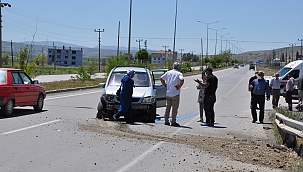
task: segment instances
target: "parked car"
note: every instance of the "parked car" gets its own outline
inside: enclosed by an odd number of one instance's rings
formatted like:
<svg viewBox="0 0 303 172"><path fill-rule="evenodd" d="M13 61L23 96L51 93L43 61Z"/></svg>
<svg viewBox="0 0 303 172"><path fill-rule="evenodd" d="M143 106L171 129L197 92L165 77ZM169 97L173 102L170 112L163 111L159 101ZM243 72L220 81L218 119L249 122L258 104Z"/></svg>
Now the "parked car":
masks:
<svg viewBox="0 0 303 172"><path fill-rule="evenodd" d="M26 106L33 106L35 111L42 111L44 103L44 100L46 96L46 91L43 87L38 84L38 80L32 80L23 70L19 69L4 68L0 68L0 100L1 114L7 116L12 116L14 107L21 106L19 107Z"/></svg>
<svg viewBox="0 0 303 172"><path fill-rule="evenodd" d="M235 68L239 69L239 65L237 64L235 64L233 68Z"/></svg>
<svg viewBox="0 0 303 172"><path fill-rule="evenodd" d="M135 72L134 80L135 88L133 89L132 106L132 115L134 120L137 121L155 122L156 116L156 107L166 107L166 88L162 86L160 80L160 76L164 74L167 70L166 69L160 70L154 70L150 72L146 67L114 67L111 71L107 79L106 83L100 83L99 86L104 88L97 108L98 112L96 117L105 119L106 118L113 119L113 114L117 113L120 103L119 97L115 94L117 90L120 86L122 77L125 75L128 70L134 70Z"/></svg>

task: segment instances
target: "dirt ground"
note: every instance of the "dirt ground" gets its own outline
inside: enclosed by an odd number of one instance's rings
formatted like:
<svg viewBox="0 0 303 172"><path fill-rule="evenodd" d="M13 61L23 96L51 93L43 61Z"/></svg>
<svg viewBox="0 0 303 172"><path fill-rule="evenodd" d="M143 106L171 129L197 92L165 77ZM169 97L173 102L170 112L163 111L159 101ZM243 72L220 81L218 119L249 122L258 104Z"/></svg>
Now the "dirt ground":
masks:
<svg viewBox="0 0 303 172"><path fill-rule="evenodd" d="M108 125L109 121L104 121L100 119L96 119L96 123L86 124L81 124L79 129L125 138L138 140L139 139L157 141L171 142L188 145L213 155L227 158L241 162L256 165L264 166L272 169L289 170L293 168L294 162L298 162L301 158L293 151L283 146L279 145L271 144L276 142L272 136L269 140L257 140L241 139L237 138L231 139L224 138L208 137L200 135L183 135L179 134L171 136L166 136L157 134L153 135L149 134L136 132L130 129L128 125L122 123L115 125ZM229 169L225 169L222 171L234 171Z"/></svg>

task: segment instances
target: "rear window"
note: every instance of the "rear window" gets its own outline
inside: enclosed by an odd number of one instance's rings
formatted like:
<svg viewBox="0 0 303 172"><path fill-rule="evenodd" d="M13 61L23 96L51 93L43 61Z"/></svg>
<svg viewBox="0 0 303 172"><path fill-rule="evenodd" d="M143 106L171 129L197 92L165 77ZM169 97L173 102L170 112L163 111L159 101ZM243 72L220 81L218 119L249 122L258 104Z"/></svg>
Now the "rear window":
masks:
<svg viewBox="0 0 303 172"><path fill-rule="evenodd" d="M0 70L0 83L6 83L6 71Z"/></svg>

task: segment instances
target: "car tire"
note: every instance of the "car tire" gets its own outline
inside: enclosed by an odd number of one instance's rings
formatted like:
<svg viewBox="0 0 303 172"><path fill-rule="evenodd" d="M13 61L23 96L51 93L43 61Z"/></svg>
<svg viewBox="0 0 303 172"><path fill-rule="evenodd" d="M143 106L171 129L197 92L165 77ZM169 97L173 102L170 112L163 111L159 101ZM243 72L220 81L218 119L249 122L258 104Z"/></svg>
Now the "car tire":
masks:
<svg viewBox="0 0 303 172"><path fill-rule="evenodd" d="M14 103L13 100L9 100L2 108L1 110L1 114L2 114L8 117L12 116L14 107Z"/></svg>
<svg viewBox="0 0 303 172"><path fill-rule="evenodd" d="M148 113L148 118L147 122L150 123L155 123L156 115L156 103L155 103L152 105L151 106Z"/></svg>
<svg viewBox="0 0 303 172"><path fill-rule="evenodd" d="M42 111L44 104L44 96L40 94L37 101L37 104L33 106L34 110L38 112Z"/></svg>

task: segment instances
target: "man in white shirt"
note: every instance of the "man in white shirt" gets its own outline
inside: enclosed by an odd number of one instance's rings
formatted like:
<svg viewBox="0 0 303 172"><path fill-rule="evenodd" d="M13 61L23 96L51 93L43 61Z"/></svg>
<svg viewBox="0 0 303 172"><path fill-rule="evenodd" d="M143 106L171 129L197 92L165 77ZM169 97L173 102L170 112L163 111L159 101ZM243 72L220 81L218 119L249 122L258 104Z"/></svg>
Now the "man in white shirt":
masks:
<svg viewBox="0 0 303 172"><path fill-rule="evenodd" d="M278 104L280 96L280 90L281 80L283 79L279 78L279 74L277 72L275 75L275 79L274 77L270 82L270 85L272 93L272 106L274 109L279 106L278 105Z"/></svg>
<svg viewBox="0 0 303 172"><path fill-rule="evenodd" d="M164 117L165 123L165 125L170 125L169 120L170 109L172 108L172 115L171 126L174 126L179 127L180 125L176 122L176 118L178 110L180 98L180 89L184 83L184 80L183 75L180 71L179 73L180 65L178 62L174 62L173 67L173 69L167 72L163 75L161 76L160 80L163 86L166 87L167 91L166 92L166 109Z"/></svg>

